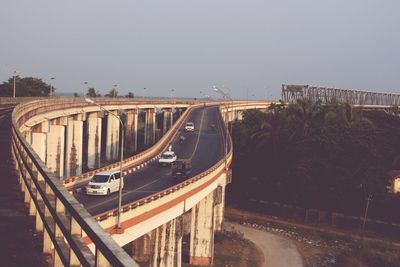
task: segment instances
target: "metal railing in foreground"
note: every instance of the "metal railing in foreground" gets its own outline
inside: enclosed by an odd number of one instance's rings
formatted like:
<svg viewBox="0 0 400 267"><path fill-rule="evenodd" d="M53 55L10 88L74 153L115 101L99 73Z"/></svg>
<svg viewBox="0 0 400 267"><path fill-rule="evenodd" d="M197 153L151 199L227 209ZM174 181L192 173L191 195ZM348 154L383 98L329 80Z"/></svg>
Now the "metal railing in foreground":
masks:
<svg viewBox="0 0 400 267"><path fill-rule="evenodd" d="M29 205L29 214L36 217L36 230L43 233L43 253L52 255L54 266L138 266L133 260L101 227L86 210L64 187L55 176L44 164L36 153L30 147L20 133L17 126L15 114L13 112L12 147L12 155L15 162L15 167L24 197L25 203ZM83 235L88 236L92 241L95 246L95 254L91 251L82 239Z"/></svg>

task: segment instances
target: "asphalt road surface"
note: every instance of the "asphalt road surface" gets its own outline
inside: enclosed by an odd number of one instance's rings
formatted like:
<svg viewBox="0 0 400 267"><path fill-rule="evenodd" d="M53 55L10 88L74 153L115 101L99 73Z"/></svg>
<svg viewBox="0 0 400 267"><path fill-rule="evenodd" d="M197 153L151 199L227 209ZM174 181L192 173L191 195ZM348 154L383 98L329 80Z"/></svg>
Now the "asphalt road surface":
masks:
<svg viewBox="0 0 400 267"><path fill-rule="evenodd" d="M188 117L187 121L194 122L195 128L195 132L184 132L184 123L172 142L172 149L177 155L179 159L192 159L192 171L191 175L194 176L210 168L218 161L224 157L225 150L224 149L223 122L217 106L196 107ZM162 167L155 162L138 171L127 175L124 179L124 183L122 205L135 201L165 189L183 181L172 178L170 167ZM83 192L74 195L85 207L94 216L117 207L118 197L118 192L107 196L99 196L87 195ZM181 144L178 140L180 135L184 135L185 139ZM215 124L214 128L209 127L211 123Z"/></svg>

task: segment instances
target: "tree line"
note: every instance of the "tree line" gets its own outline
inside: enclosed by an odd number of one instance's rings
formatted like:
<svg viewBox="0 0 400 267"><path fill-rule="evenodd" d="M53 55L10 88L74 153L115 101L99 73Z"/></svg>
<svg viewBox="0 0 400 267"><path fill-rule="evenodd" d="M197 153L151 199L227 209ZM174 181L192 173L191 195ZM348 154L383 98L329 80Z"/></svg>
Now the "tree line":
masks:
<svg viewBox="0 0 400 267"><path fill-rule="evenodd" d="M16 97L47 97L53 95L56 90L56 88L50 84L46 83L46 82L39 78L31 77L24 77L16 76L8 79L0 84L0 97L12 97L14 92L14 84L15 86L15 93ZM93 98L96 97L101 97L100 92L93 87L89 87L86 92L85 96ZM115 98L118 97L118 92L116 88L112 88L108 93L103 96ZM134 93L129 92L123 97L130 98L134 98ZM76 97L80 96L76 91L73 95Z"/></svg>
<svg viewBox="0 0 400 267"><path fill-rule="evenodd" d="M319 102L315 103L303 100L285 106L281 103L270 105L268 113L254 110L244 112L244 120L233 122L234 157L233 168L234 181L231 190L232 198L239 202L253 198L261 200L275 201L294 205L355 213L362 213L367 198L372 197L371 210L378 216L397 212L391 208L400 209L400 199L387 193L391 182L388 171L400 168L400 119L392 114L388 114L381 111L366 111L355 109L349 104L332 103L324 105Z"/></svg>

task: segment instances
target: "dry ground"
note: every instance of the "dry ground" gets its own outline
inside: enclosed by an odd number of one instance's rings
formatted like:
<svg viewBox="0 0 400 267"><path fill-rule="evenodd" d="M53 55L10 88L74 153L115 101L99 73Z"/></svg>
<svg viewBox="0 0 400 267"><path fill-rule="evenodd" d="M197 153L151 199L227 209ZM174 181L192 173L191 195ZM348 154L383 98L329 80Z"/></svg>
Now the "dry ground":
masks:
<svg viewBox="0 0 400 267"><path fill-rule="evenodd" d="M341 229L329 227L314 227L310 225L303 225L260 214L256 214L227 207L225 216L229 220L234 221L253 228L281 235L292 240L302 256L305 267L317 266L326 267L382 267L386 266L391 267L400 267L400 244L377 237L364 237L356 232L345 231Z"/></svg>

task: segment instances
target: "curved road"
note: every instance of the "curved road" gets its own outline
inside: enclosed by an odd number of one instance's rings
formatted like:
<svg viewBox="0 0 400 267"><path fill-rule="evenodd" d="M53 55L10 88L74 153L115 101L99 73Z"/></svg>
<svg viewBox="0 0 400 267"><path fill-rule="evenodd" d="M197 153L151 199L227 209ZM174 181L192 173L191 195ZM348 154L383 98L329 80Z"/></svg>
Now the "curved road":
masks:
<svg viewBox="0 0 400 267"><path fill-rule="evenodd" d="M172 149L180 159L192 159L192 177L210 168L224 156L224 138L222 130L224 126L220 115L218 106L207 106L193 109L189 115L187 121L192 121L195 125L195 132L184 132L184 122L182 126L172 142ZM122 205L135 201L165 189L181 182L172 178L171 173L171 167L160 167L157 162L155 162L135 172L124 177L124 183ZM118 194L114 193L109 196L89 196L82 192L75 194L76 197L92 215L97 215L112 209L117 208ZM180 135L185 135L185 140L182 144L176 141ZM210 123L215 123L215 129L210 129Z"/></svg>

